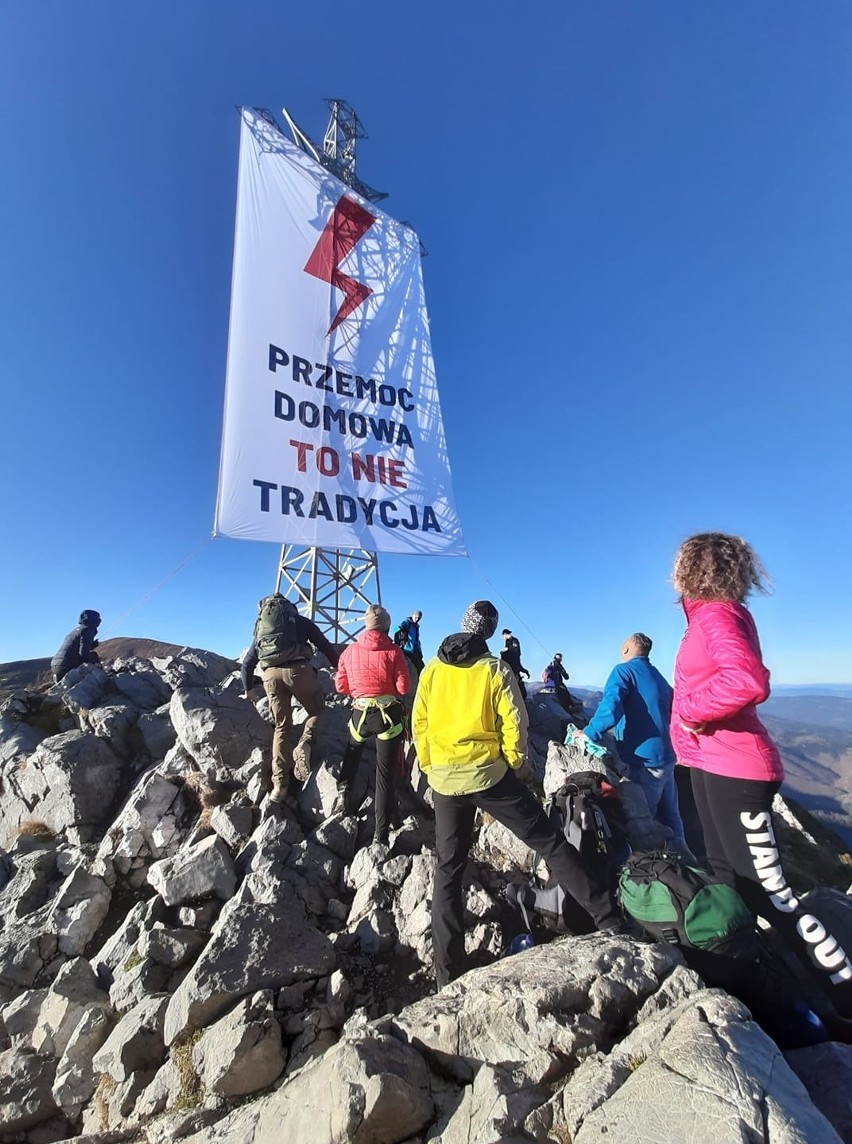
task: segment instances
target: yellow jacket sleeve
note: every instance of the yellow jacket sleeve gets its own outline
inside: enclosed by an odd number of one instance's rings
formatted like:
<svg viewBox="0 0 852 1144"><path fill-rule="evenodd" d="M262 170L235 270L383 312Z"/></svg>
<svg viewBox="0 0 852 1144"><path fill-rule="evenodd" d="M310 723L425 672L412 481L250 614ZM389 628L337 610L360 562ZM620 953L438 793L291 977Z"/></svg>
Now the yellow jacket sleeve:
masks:
<svg viewBox="0 0 852 1144"><path fill-rule="evenodd" d="M425 773L430 767L430 762L427 730L428 722L428 697L430 688L431 676L430 664L427 664L420 676L416 690L412 712L412 732L420 770Z"/></svg>
<svg viewBox="0 0 852 1144"><path fill-rule="evenodd" d="M515 675L507 665L501 663L494 675L494 701L497 718L497 728L502 756L513 769L521 766L526 756L527 745L528 717L526 706L520 691Z"/></svg>

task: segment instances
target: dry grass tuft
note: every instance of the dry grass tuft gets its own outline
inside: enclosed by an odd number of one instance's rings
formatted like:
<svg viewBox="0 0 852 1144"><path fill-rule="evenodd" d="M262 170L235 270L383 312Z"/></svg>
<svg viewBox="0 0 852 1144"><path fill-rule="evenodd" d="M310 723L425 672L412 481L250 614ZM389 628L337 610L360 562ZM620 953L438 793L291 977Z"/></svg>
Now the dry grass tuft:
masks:
<svg viewBox="0 0 852 1144"><path fill-rule="evenodd" d="M115 1080L107 1073L101 1073L97 1085L92 1101L100 1130L108 1133L110 1125L109 1101L117 1086Z"/></svg>
<svg viewBox="0 0 852 1144"><path fill-rule="evenodd" d="M174 1108L183 1110L195 1108L200 1104L203 1098L203 1087L192 1060L192 1052L201 1035L201 1030L197 1030L188 1037L176 1043L171 1049L171 1058L176 1067L180 1083L180 1092L175 1101Z"/></svg>
<svg viewBox="0 0 852 1144"><path fill-rule="evenodd" d="M52 839L56 837L55 832L43 822L38 820L26 820L21 822L18 828L18 836L25 836Z"/></svg>

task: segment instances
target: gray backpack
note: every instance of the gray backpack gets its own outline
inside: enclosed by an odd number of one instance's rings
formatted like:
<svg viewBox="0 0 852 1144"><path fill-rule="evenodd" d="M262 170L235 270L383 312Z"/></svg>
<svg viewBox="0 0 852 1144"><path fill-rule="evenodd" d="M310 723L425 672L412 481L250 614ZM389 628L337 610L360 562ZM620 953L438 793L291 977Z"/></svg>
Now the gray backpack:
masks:
<svg viewBox="0 0 852 1144"><path fill-rule="evenodd" d="M304 646L299 643L297 636L297 622L299 614L295 604L280 594L275 594L265 598L260 602L258 619L255 624L253 641L258 653L259 666L263 668L281 666L305 656Z"/></svg>

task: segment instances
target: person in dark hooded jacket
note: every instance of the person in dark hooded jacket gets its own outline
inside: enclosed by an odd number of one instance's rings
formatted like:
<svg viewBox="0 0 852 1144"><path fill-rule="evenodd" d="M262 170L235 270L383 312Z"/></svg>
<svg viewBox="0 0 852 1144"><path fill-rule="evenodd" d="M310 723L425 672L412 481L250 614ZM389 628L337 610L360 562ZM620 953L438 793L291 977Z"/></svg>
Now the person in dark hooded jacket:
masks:
<svg viewBox="0 0 852 1144"><path fill-rule="evenodd" d="M579 855L552 826L541 804L515 773L525 762L528 718L515 675L509 665L490 654L486 641L496 631L498 612L490 601L478 601L470 605L461 620L461 631L447 637L420 677L413 710L413 732L419 764L433 791L436 834L436 864L432 901L432 929L437 985L441 988L464 972L465 962L462 887L477 807L490 814L544 858L558 882L590 915L600 930L618 930L622 924L606 884L594 884Z"/></svg>
<svg viewBox="0 0 852 1144"><path fill-rule="evenodd" d="M101 621L101 615L96 610L85 610L80 614L78 626L67 635L51 662L51 668L55 681L59 682L67 673L84 663L96 664L100 662L96 649L99 643L95 636Z"/></svg>

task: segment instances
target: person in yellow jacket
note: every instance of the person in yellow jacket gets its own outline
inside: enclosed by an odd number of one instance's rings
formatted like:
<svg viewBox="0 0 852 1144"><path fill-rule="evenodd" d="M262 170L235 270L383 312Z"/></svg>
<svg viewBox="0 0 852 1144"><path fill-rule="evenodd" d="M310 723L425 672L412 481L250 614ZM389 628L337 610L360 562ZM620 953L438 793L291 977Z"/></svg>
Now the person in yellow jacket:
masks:
<svg viewBox="0 0 852 1144"><path fill-rule="evenodd" d="M489 813L544 858L557 881L589 913L600 930L619 931L623 926L607 885L595 883L576 852L550 823L540 803L515 773L525 762L528 718L515 675L509 666L490 653L486 642L497 629L498 611L490 601L476 601L463 613L460 632L447 637L421 674L413 708L412 727L419 764L433 791L436 826L436 865L432 899L432 927L436 980L439 989L465 971L462 880L472 840L476 808Z"/></svg>

